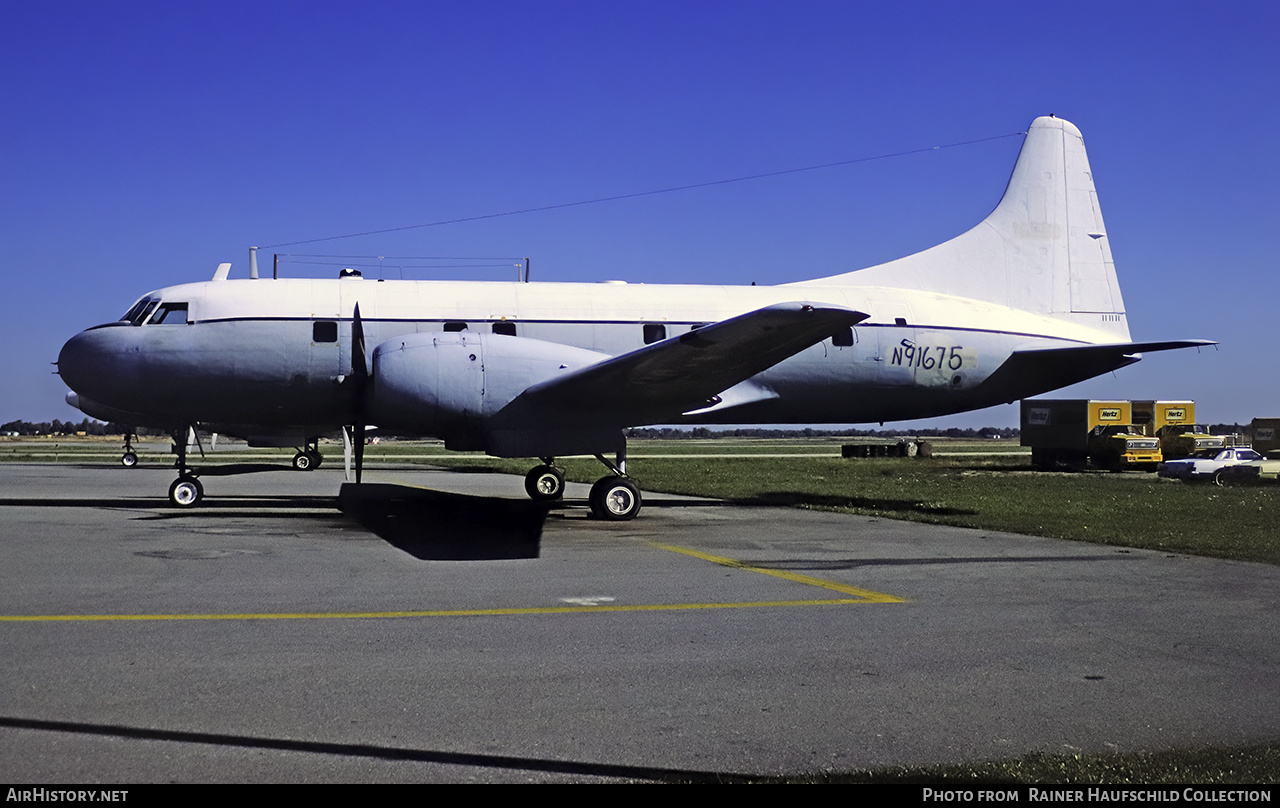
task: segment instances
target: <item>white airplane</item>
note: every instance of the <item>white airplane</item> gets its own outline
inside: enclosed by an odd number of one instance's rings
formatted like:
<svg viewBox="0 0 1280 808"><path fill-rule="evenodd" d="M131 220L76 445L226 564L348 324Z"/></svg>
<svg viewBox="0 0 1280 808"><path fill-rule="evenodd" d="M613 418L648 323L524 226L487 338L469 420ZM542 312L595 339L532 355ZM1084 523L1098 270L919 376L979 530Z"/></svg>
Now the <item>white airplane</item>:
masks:
<svg viewBox="0 0 1280 808"><path fill-rule="evenodd" d="M530 497L546 500L562 497L565 479L554 458L593 454L612 472L593 486L589 505L599 518L625 521L640 512L641 495L626 473L624 428L648 424L861 423L940 416L1020 400L1136 363L1144 352L1211 344L1202 340L1133 343L1080 130L1066 120L1042 116L1031 124L1004 196L986 220L952 240L902 259L845 274L776 286L730 286L366 280L347 270L340 279L229 279L227 263L207 282L172 286L144 295L119 321L87 329L64 345L57 364L72 403L91 416L128 424L166 426L175 436L179 473L168 494L175 505L194 506L204 494L196 471L185 464L185 435L195 425L278 445L302 446L295 465L315 465L317 436L345 427L354 447L358 482L366 424L399 434L444 438L447 448L542 459L525 480Z"/></svg>

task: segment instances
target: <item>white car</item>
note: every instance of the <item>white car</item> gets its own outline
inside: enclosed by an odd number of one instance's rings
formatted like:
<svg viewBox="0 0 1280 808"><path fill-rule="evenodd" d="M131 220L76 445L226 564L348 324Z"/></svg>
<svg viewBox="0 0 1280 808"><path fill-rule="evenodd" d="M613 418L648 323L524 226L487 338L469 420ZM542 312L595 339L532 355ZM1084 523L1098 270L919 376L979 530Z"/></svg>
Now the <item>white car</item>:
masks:
<svg viewBox="0 0 1280 808"><path fill-rule="evenodd" d="M1199 452L1187 458L1161 463L1158 468L1158 476L1187 480L1203 480L1212 479L1221 484L1220 472L1227 467L1264 459L1262 455L1250 448L1231 448L1220 450L1216 449Z"/></svg>

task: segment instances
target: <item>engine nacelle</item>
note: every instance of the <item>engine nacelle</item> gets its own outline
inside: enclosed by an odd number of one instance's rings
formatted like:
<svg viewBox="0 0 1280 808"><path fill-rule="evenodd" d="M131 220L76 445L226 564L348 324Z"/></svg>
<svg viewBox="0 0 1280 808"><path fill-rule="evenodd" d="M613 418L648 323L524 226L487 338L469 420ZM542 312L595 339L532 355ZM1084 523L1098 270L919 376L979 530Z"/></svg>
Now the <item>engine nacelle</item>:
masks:
<svg viewBox="0 0 1280 808"><path fill-rule="evenodd" d="M372 355L372 391L368 412L368 422L394 431L443 437L451 448L484 449L485 421L532 385L608 358L606 354L534 339L497 334L462 332L421 333L396 337L379 344Z"/></svg>

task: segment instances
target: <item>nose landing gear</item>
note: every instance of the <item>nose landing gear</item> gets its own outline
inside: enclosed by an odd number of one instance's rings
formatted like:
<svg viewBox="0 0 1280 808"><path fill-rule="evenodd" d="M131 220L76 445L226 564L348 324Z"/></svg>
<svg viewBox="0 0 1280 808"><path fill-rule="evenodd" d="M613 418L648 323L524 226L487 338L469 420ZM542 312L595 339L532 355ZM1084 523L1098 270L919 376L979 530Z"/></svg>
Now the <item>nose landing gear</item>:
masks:
<svg viewBox="0 0 1280 808"><path fill-rule="evenodd" d="M168 495L171 504L180 508L190 508L199 504L203 497L203 487L194 471L187 466L186 458L187 450L187 430L175 430L172 436L174 441L173 451L177 456L176 467L179 471L178 479L173 482L169 488ZM194 429L190 429L190 434L194 435Z"/></svg>
<svg viewBox="0 0 1280 808"><path fill-rule="evenodd" d="M292 465L294 469L302 471L310 471L319 468L323 461L323 457L318 449L318 439L309 442L292 458Z"/></svg>
<svg viewBox="0 0 1280 808"><path fill-rule="evenodd" d="M136 466L138 462L138 456L133 450L131 443L133 435L131 428L126 427L124 438L124 452L120 461L121 465L126 468L132 468Z"/></svg>

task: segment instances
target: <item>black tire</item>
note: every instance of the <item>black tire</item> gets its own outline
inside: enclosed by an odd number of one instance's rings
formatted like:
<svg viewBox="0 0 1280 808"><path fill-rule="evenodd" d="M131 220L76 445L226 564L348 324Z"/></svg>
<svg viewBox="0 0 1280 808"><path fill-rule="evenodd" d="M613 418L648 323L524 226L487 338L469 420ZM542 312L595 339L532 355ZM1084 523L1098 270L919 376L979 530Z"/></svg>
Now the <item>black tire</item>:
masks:
<svg viewBox="0 0 1280 808"><path fill-rule="evenodd" d="M1108 451L1091 457L1091 461L1095 467L1108 471L1114 472L1119 470L1121 465L1121 460L1119 454Z"/></svg>
<svg viewBox="0 0 1280 808"><path fill-rule="evenodd" d="M1225 469L1220 469L1215 471L1212 477L1212 482L1219 487L1227 486L1232 484L1231 479L1225 475Z"/></svg>
<svg viewBox="0 0 1280 808"><path fill-rule="evenodd" d="M323 457L321 453L317 450L310 450L306 453L310 456L312 463L310 470L318 469L322 465Z"/></svg>
<svg viewBox="0 0 1280 808"><path fill-rule="evenodd" d="M136 466L138 462L138 458L135 452L129 451L124 453L120 461L122 466L126 468L132 468Z"/></svg>
<svg viewBox="0 0 1280 808"><path fill-rule="evenodd" d="M292 465L294 469L301 471L309 471L315 466L314 459L308 452L299 452L292 458Z"/></svg>
<svg viewBox="0 0 1280 808"><path fill-rule="evenodd" d="M530 470L525 479L525 489L529 497L535 501L552 501L562 499L565 488L565 475L560 469L547 465L539 465Z"/></svg>
<svg viewBox="0 0 1280 808"><path fill-rule="evenodd" d="M195 477L183 476L174 481L169 488L169 500L175 507L184 508L190 508L199 504L203 496L203 488L200 482Z"/></svg>
<svg viewBox="0 0 1280 808"><path fill-rule="evenodd" d="M603 478L595 483L591 490L589 500L592 513L598 518L609 521L627 521L635 518L641 510L641 496L637 487L627 478L612 476Z"/></svg>

